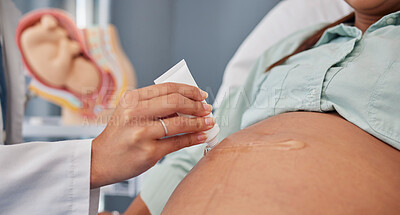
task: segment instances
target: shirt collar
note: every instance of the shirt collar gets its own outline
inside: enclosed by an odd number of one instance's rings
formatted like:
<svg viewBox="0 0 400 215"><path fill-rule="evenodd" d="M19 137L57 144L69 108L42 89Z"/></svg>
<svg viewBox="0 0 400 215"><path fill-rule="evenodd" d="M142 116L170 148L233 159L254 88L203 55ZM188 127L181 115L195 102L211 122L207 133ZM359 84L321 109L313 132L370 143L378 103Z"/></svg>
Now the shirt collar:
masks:
<svg viewBox="0 0 400 215"><path fill-rule="evenodd" d="M353 26L348 26L343 24L339 24L339 25L333 27L326 30L319 40L315 45L315 47L328 43L333 40L339 37L345 37L356 38L357 40L361 39L362 35L362 31L357 28ZM367 34L384 27L391 25L397 26L400 25L400 11L399 11L392 13L385 16L373 24L367 29L365 33Z"/></svg>
<svg viewBox="0 0 400 215"><path fill-rule="evenodd" d="M370 33L378 29L391 25L395 26L399 26L400 24L400 11L398 11L387 15L383 17L378 21L370 26L367 30L366 33Z"/></svg>

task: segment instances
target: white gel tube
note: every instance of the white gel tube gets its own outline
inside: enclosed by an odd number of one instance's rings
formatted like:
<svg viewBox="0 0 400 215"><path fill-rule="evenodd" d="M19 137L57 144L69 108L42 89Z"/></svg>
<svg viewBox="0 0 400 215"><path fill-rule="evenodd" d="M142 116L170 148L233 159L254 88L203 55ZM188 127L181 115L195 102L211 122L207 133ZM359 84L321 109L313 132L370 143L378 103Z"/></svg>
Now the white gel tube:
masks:
<svg viewBox="0 0 400 215"><path fill-rule="evenodd" d="M185 84L193 86L198 87L188 68L186 63L184 59L177 64L154 81L155 84L160 84L168 82ZM211 129L205 132L207 136L207 138L205 142L207 143L206 152L210 151L210 150L218 144L217 135L219 133L220 129L217 123L212 129ZM195 117L193 116L178 113L178 115L189 117ZM208 117L213 117L213 113L209 113ZM202 102L206 103L206 101Z"/></svg>

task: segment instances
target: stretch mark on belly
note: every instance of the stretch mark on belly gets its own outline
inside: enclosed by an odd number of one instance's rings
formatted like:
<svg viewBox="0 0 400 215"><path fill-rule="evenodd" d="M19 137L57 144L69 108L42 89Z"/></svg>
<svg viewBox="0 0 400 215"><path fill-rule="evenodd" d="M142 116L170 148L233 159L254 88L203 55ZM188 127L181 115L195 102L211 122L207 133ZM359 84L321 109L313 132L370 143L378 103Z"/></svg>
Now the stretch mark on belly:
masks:
<svg viewBox="0 0 400 215"><path fill-rule="evenodd" d="M228 155L229 157L228 162L224 162L220 163L221 167L221 171L224 171L220 180L211 187L212 189L207 192L211 192L211 194L206 206L201 214L210 214L210 212L214 211L218 208L220 207L220 201L216 201L214 200L219 198L222 194L222 196L226 193L225 190L228 183L229 185L229 180L231 180L231 176L234 169L233 167L236 166L239 161L240 157L238 153L239 149L237 148L232 150L233 152Z"/></svg>

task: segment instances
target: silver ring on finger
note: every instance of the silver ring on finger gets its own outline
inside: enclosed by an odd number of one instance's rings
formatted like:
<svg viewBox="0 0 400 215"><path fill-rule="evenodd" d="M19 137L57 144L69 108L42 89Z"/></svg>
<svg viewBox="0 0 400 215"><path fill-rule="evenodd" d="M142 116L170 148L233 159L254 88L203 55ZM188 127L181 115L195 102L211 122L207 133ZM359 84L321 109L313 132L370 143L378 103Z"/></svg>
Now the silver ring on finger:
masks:
<svg viewBox="0 0 400 215"><path fill-rule="evenodd" d="M161 122L161 123L164 129L165 135L166 136L168 136L168 130L163 120L161 119L158 120Z"/></svg>

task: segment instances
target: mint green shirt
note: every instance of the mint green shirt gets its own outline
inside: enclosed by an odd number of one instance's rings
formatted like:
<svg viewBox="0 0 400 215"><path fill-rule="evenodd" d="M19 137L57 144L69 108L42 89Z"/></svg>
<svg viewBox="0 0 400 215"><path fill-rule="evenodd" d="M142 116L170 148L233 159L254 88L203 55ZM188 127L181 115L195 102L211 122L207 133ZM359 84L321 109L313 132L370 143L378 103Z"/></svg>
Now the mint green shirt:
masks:
<svg viewBox="0 0 400 215"><path fill-rule="evenodd" d="M221 134L223 138L230 134L269 117L282 113L296 111L310 111L321 112L336 111L343 117L367 132L394 147L400 150L400 11L387 15L369 27L364 34L355 27L341 24L327 30L312 49L302 52L290 58L283 64L266 73L265 69L281 58L293 52L306 37L320 27L299 32L265 52L256 65L245 85L230 97L222 105L217 116L229 122Z"/></svg>
<svg viewBox="0 0 400 215"><path fill-rule="evenodd" d="M294 34L267 50L259 59L243 87L231 90L230 94L222 103L215 116L221 129L219 136L219 141L239 130L272 116L287 112L298 111L310 111L321 112L336 111L343 117L377 138L400 150L400 11L385 16L377 22L370 26L364 34L358 28L341 24L327 30L313 48L293 56L283 64L276 67L265 74L266 68L292 52L306 39L325 25L319 25L308 28ZM175 188L202 156L204 146L185 149L170 155L159 165L153 168L147 176L141 195L145 203L153 214L159 214Z"/></svg>

